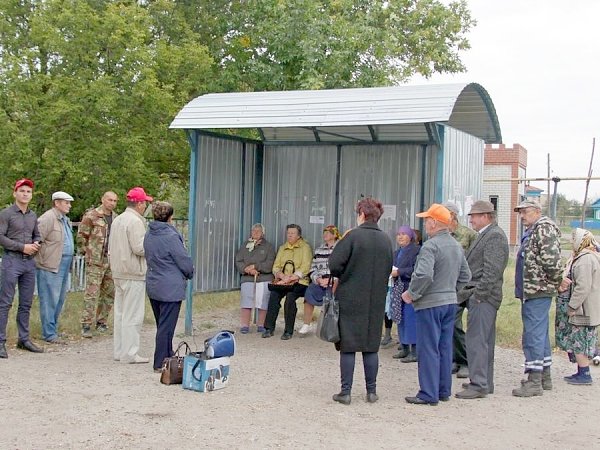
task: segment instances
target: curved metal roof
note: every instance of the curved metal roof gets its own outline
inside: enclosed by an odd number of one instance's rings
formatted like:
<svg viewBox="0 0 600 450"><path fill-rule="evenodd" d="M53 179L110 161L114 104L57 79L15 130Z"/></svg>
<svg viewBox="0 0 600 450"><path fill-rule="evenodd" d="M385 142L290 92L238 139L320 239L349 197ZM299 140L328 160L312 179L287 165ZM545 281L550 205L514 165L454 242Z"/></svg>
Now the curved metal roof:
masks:
<svg viewBox="0 0 600 450"><path fill-rule="evenodd" d="M283 91L209 94L198 97L187 104L177 115L169 128L209 130L258 128L265 141L308 142L374 142L429 142L434 140L432 123L443 123L480 138L487 143L501 143L501 132L496 112L491 99L486 90L477 83L462 84L412 85L387 87L336 89L305 91Z"/></svg>

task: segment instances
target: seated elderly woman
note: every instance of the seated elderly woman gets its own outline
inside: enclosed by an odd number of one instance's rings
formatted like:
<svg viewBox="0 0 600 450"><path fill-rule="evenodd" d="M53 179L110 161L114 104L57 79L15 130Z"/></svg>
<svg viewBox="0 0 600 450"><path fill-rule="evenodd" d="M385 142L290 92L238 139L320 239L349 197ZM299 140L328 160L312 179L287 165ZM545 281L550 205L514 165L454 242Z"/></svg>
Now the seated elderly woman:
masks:
<svg viewBox="0 0 600 450"><path fill-rule="evenodd" d="M184 245L182 237L172 224L173 208L168 202L156 201L152 206L154 221L150 222L144 241L144 250L147 263L146 289L155 318L157 328L153 366L155 371L160 371L164 359L173 355L172 341L181 305L186 293L187 281L192 278L194 271L193 263Z"/></svg>
<svg viewBox="0 0 600 450"><path fill-rule="evenodd" d="M252 226L250 237L235 255L235 265L241 276L241 300L240 331L243 335L249 332L252 309L258 308L257 327L257 332L265 332L264 324L269 298L268 283L273 280L272 269L275 258L275 251L273 245L266 240L264 236L265 230L262 224L258 223Z"/></svg>
<svg viewBox="0 0 600 450"><path fill-rule="evenodd" d="M270 286L271 290L269 300L267 315L265 319L265 330L262 335L263 338L268 338L273 336L282 298L285 297L284 315L285 319L285 327L281 340L288 340L292 338L297 310L296 301L299 297L303 297L310 281L309 274L312 258L312 250L310 246L302 237L302 231L300 226L295 224L288 224L286 228L287 241L279 247L272 270L276 280Z"/></svg>
<svg viewBox="0 0 600 450"><path fill-rule="evenodd" d="M304 305L304 322L298 333L304 335L308 334L312 329L312 321L315 306L322 306L323 302L323 298L330 280L330 273L328 263L328 259L341 235L335 225L329 225L323 229L323 236L324 244L318 247L315 252L312 262L310 272L311 283L308 287L304 296L305 300Z"/></svg>

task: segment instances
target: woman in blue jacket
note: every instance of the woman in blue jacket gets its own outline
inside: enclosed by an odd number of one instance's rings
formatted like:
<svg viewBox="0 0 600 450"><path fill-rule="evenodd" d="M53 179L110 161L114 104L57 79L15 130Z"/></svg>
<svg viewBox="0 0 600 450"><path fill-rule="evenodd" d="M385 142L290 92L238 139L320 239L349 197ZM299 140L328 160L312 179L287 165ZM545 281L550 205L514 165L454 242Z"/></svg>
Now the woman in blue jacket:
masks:
<svg viewBox="0 0 600 450"><path fill-rule="evenodd" d="M185 297L187 281L192 278L194 271L193 263L184 245L182 237L172 224L173 208L169 203L157 201L152 206L154 221L150 223L144 241L145 258L147 262L146 289L154 315L157 327L153 367L155 371L160 371L164 359L174 355L172 342L182 301Z"/></svg>

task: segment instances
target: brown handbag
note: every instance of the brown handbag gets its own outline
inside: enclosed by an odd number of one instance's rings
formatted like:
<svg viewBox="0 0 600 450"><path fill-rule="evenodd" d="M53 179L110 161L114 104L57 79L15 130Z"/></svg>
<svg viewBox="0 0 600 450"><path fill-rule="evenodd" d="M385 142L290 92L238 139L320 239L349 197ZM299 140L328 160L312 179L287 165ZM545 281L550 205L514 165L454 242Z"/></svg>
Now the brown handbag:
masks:
<svg viewBox="0 0 600 450"><path fill-rule="evenodd" d="M172 357L168 357L164 359L162 364L160 382L167 385L176 384L182 384L183 372L184 356L190 353L191 350L188 344L183 340L178 346L176 352ZM185 353L181 356L182 347Z"/></svg>

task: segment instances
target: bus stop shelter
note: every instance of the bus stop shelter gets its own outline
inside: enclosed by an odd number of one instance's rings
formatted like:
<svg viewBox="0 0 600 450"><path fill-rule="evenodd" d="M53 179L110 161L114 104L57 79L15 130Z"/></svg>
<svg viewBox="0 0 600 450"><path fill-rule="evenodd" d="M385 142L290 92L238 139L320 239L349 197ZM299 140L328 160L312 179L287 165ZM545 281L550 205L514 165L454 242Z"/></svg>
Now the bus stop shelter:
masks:
<svg viewBox="0 0 600 450"><path fill-rule="evenodd" d="M189 247L197 269L189 292L207 292L239 288L239 276L234 265L235 253L248 234L253 223L264 223L267 239L277 246L283 242L285 226L291 222L301 225L305 239L314 247L320 243L323 226L334 223L343 231L355 226L354 204L363 196L377 197L386 207L379 225L393 238L396 229L403 224L420 227L414 214L433 202L453 201L462 209L482 193L484 143L501 143L501 132L494 106L486 90L476 83L301 91L229 93L203 95L192 100L177 115L169 128L185 130L191 147L189 220Z"/></svg>

